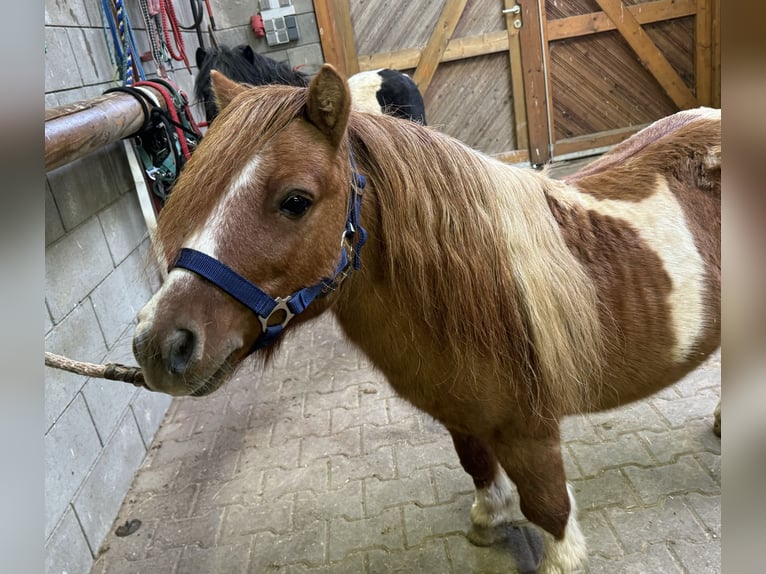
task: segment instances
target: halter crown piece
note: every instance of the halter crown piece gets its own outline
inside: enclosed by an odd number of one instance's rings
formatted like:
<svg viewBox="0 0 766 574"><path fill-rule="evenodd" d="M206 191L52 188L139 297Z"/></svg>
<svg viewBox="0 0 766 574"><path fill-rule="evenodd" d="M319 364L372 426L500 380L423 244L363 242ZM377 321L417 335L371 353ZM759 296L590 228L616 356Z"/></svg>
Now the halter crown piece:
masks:
<svg viewBox="0 0 766 574"><path fill-rule="evenodd" d="M220 261L202 252L187 248L182 248L178 257L171 268L178 267L194 272L224 291L254 312L258 318L263 332L251 348L250 353L268 346L279 336L292 318L301 313L318 297L322 297L335 290L352 271L361 268L360 251L367 238L367 233L360 223L361 204L366 180L365 176L357 172L352 151L350 161L352 172L351 192L346 223L341 239L341 260L332 277L323 279L311 286L303 288L284 298L279 297L273 298L254 284ZM273 325L269 325L270 318L280 312L284 315L282 321Z"/></svg>

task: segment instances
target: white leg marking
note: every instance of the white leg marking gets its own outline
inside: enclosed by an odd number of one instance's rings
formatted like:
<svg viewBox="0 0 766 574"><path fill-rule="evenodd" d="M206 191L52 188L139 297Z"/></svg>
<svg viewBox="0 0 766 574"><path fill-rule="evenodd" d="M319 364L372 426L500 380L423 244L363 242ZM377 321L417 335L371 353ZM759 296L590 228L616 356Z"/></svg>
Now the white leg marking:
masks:
<svg viewBox="0 0 766 574"><path fill-rule="evenodd" d="M476 490L476 497L471 510L471 520L474 525L485 527L491 527L508 522L511 517L509 508L512 501L513 485L504 470L498 466L498 471L494 481L488 487Z"/></svg>
<svg viewBox="0 0 766 574"><path fill-rule="evenodd" d="M471 509L471 527L467 535L469 541L478 546L487 546L493 544L500 534L493 529L512 520L511 511L513 485L504 470L498 465L496 477L488 487L476 490L475 499Z"/></svg>
<svg viewBox="0 0 766 574"><path fill-rule="evenodd" d="M537 570L538 574L571 574L587 562L587 545L577 519L577 508L571 486L567 483L567 489L571 508L563 540L557 540L550 534L541 529L544 541L543 557Z"/></svg>

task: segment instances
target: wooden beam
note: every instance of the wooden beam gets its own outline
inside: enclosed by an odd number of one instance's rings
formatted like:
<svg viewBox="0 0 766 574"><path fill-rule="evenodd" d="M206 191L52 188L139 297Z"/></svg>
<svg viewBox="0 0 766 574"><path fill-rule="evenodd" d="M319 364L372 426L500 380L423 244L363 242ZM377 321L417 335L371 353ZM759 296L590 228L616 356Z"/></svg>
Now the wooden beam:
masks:
<svg viewBox="0 0 766 574"><path fill-rule="evenodd" d="M616 29L616 25L604 11L546 21L546 25L549 41L558 40L592 34ZM627 9L641 25L694 15L697 11L696 0L661 0L628 6Z"/></svg>
<svg viewBox="0 0 766 574"><path fill-rule="evenodd" d="M542 30L538 23L545 20L540 18L544 13L544 3L535 1L525 1L522 6L521 20L523 24L519 31L524 82L524 91L528 129L530 162L535 165L541 165L547 163L550 158L549 116L543 53L543 49L547 49L547 44L543 44Z"/></svg>
<svg viewBox="0 0 766 574"><path fill-rule="evenodd" d="M514 150L500 153L496 154L492 154L492 157L496 159L505 163L515 164L520 163L525 163L529 162L529 154L528 150L525 149L521 150Z"/></svg>
<svg viewBox="0 0 766 574"><path fill-rule="evenodd" d="M315 12L319 34L325 62L330 63L347 76L353 75L359 71L358 59L356 51L354 35L350 17L350 13L348 0L330 0L328 1L315 3Z"/></svg>
<svg viewBox="0 0 766 574"><path fill-rule="evenodd" d="M439 63L441 63L507 51L509 50L509 39L507 31L496 31L474 36L450 39ZM547 36L549 41L558 40L592 34L617 29L611 19L602 11L594 13L546 21ZM628 8L642 25L694 15L696 11L696 0L660 0L635 5ZM389 68L403 70L415 68L420 58L421 49L417 48L406 49L358 56L360 70L373 70L381 68Z"/></svg>
<svg viewBox="0 0 766 574"><path fill-rule="evenodd" d="M438 65L446 48L451 36L454 31L467 3L467 0L447 0L436 24L421 54L414 73L413 78L421 93L425 95Z"/></svg>
<svg viewBox="0 0 766 574"><path fill-rule="evenodd" d="M134 134L142 127L144 120L143 110L139 102L129 94L116 92L58 107L45 109L45 170L49 171L92 153L102 147ZM152 88L145 88L151 92L164 109L165 101L161 94Z"/></svg>
<svg viewBox="0 0 766 574"><path fill-rule="evenodd" d="M507 40L509 49L510 68L515 130L515 148L520 149L528 149L528 128L524 95L523 67L521 57L521 46L518 31L513 25L513 21L517 19L514 14L506 13ZM509 9L516 5L516 0L504 0L504 8Z"/></svg>
<svg viewBox="0 0 766 574"><path fill-rule="evenodd" d="M697 0L697 10L695 22L695 71L696 93L698 105L711 106L712 96L712 0Z"/></svg>
<svg viewBox="0 0 766 574"><path fill-rule="evenodd" d="M449 40L446 48L439 63L452 61L501 52L508 50L508 39L507 32L503 30L479 35ZM418 65L421 55L421 49L417 48L407 49L359 56L359 62L360 70L374 70L380 68L389 68L403 70L414 68Z"/></svg>
<svg viewBox="0 0 766 574"><path fill-rule="evenodd" d="M633 15L620 0L596 0L600 7L611 19L619 31L642 62L652 74L676 105L681 109L689 109L697 106L697 100L672 66L646 33Z"/></svg>
<svg viewBox="0 0 766 574"><path fill-rule="evenodd" d="M626 139L650 124L644 124L622 128L559 140L554 145L554 156L561 156L582 151L615 145Z"/></svg>

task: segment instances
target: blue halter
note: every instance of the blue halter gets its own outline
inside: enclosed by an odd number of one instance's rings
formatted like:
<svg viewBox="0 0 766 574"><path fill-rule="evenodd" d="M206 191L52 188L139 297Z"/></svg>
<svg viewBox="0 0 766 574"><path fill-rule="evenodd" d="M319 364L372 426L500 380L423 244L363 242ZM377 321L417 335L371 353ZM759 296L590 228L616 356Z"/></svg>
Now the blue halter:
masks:
<svg viewBox="0 0 766 574"><path fill-rule="evenodd" d="M341 260L333 276L322 280L311 286L303 288L284 298L279 297L273 298L254 284L220 261L202 252L187 248L182 248L178 257L171 267L184 268L199 275L224 291L254 312L258 318L263 332L251 348L250 353L268 346L279 336L292 318L301 313L318 297L322 297L335 290L352 271L361 268L360 251L367 238L367 233L360 223L360 218L362 195L366 182L365 176L357 172L352 153L350 159L353 180L350 201L346 223L341 239ZM280 323L269 325L270 318L281 311L285 315ZM351 251L351 258L348 257L347 246Z"/></svg>

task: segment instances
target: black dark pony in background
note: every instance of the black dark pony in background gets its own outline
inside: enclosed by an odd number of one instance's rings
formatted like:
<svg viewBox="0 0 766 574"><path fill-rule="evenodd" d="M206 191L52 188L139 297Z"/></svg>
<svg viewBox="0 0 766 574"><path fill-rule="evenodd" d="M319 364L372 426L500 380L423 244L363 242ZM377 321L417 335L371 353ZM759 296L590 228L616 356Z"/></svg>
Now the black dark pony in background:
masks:
<svg viewBox="0 0 766 574"><path fill-rule="evenodd" d="M255 85L281 84L303 87L308 86L310 78L285 64L254 52L249 45L243 44L231 48L224 46L197 49L196 58L198 73L195 83L195 93L197 101L203 104L208 124L217 116L218 110L213 96L209 72L214 69L235 81ZM408 75L391 68L357 73L348 79L354 107L360 110L375 113L382 113L426 124L424 102L416 85Z"/></svg>

